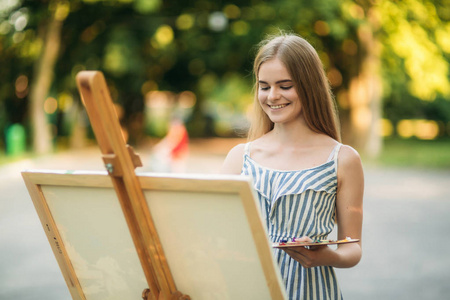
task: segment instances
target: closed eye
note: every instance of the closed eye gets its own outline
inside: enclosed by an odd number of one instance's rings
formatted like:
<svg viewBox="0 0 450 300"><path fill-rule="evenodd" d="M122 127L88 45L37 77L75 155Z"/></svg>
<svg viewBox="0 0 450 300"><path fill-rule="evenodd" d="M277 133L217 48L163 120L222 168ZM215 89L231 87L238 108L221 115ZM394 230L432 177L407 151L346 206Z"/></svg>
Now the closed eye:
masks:
<svg viewBox="0 0 450 300"><path fill-rule="evenodd" d="M281 86L280 88L284 90L288 90L292 88L294 86L290 85L292 86Z"/></svg>

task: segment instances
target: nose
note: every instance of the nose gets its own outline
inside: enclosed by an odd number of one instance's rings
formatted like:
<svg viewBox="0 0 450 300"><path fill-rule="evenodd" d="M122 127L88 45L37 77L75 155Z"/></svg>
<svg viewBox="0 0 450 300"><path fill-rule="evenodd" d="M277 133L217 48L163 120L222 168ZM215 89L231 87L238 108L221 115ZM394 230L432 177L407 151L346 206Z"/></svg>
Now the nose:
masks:
<svg viewBox="0 0 450 300"><path fill-rule="evenodd" d="M273 88L271 88L269 93L268 98L270 100L276 100L280 98L280 94L278 90L279 89Z"/></svg>

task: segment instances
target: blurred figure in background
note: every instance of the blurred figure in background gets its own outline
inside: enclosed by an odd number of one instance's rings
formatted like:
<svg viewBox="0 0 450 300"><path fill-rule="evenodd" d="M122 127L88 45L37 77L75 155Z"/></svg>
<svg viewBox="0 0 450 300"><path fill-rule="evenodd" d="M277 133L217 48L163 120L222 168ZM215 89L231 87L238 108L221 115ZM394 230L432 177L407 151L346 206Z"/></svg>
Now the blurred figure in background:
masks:
<svg viewBox="0 0 450 300"><path fill-rule="evenodd" d="M151 155L151 170L155 172L166 172L181 173L186 171L186 164L189 153L189 136L185 126L181 118L174 117L171 123L167 134L154 148Z"/></svg>

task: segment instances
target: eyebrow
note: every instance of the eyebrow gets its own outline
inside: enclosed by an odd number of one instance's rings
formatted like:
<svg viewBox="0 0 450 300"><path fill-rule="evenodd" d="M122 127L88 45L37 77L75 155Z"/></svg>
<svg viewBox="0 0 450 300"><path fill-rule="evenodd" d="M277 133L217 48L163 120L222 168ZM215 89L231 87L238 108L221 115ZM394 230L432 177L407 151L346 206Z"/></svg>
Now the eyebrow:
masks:
<svg viewBox="0 0 450 300"><path fill-rule="evenodd" d="M287 83L287 82L291 83L293 81L289 79L284 79L286 80L280 80L274 83L277 83L275 84ZM259 79L258 83L263 84L268 84L267 82L260 80Z"/></svg>

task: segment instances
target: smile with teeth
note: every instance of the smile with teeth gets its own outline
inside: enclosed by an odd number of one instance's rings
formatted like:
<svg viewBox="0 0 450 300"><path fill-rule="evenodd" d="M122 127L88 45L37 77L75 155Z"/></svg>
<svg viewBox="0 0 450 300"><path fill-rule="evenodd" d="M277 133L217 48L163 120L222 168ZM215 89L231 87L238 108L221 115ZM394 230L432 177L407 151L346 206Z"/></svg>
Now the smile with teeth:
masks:
<svg viewBox="0 0 450 300"><path fill-rule="evenodd" d="M284 107L288 105L286 104L281 104L279 105L267 105L272 109L279 109Z"/></svg>

